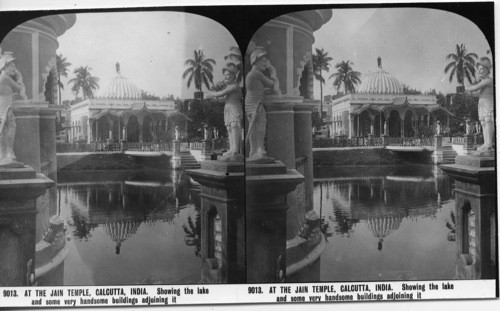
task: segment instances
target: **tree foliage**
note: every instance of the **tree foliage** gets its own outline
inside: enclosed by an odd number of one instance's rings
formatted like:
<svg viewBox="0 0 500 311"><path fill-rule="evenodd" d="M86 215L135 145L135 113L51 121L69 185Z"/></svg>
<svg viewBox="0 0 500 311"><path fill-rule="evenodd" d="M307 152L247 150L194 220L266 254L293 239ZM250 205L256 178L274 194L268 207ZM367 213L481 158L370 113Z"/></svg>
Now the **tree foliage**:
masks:
<svg viewBox="0 0 500 311"><path fill-rule="evenodd" d="M208 90L210 87L210 83L213 83L213 67L216 63L215 60L205 57L203 50L194 50L194 59L187 59L184 64L184 65L189 67L184 71L182 76L183 80L187 78L187 87L189 88L193 82L196 89L202 92L202 85L204 84Z"/></svg>
<svg viewBox="0 0 500 311"><path fill-rule="evenodd" d="M361 83L360 77L361 73L357 71L354 71L351 65L355 65L351 61L347 61L342 61L336 64L335 67L337 70L337 72L331 75L330 78L335 78L334 83L333 81L333 86L337 88L337 92L343 84L345 93L355 93L355 86Z"/></svg>
<svg viewBox="0 0 500 311"><path fill-rule="evenodd" d="M466 78L471 85L473 83L472 78L476 79L475 78L475 60L479 57L474 53L468 53L468 52L463 43L460 45L456 44L456 53L451 53L446 56L446 60L451 62L447 64L444 70L445 74L449 72L449 82L451 83L455 77L457 81L460 85L464 86L464 78Z"/></svg>
<svg viewBox="0 0 500 311"><path fill-rule="evenodd" d="M316 53L312 55L313 70L315 77L320 83L320 100L321 102L320 109L321 113L323 110L323 91L322 87L325 82L325 80L322 75L322 71L329 72L330 65L329 63L334 59L328 56L328 52L325 52L323 48L320 49L316 48Z"/></svg>
<svg viewBox="0 0 500 311"><path fill-rule="evenodd" d="M61 76L66 77L68 77L68 67L72 64L67 61L67 59L62 54L58 54L56 57L57 76L58 80L59 101L59 105L61 105L61 100L62 102L61 95L61 89L64 89L64 86L61 81Z"/></svg>
<svg viewBox="0 0 500 311"><path fill-rule="evenodd" d="M81 89L82 90L84 99L90 98L94 98L94 91L99 89L99 78L92 76L90 72L92 68L88 66L80 66L74 70L75 78L71 79L67 84L73 84L71 90L75 93L75 97L78 98L78 95Z"/></svg>
<svg viewBox="0 0 500 311"><path fill-rule="evenodd" d="M217 129L219 133L219 136L225 136L227 132L224 122L224 103L216 100L215 99L203 100L203 104L199 99L194 99L189 101L188 117L193 121L188 124L188 136L192 139L203 139L204 129L206 125L210 130Z"/></svg>
<svg viewBox="0 0 500 311"><path fill-rule="evenodd" d="M237 69L236 78L237 83L241 83L243 79L243 73L244 75L242 57L239 47L235 46L231 46L229 49L230 53L229 54L224 56L224 58L227 62L227 60L237 63L228 63L229 66L229 64L233 64L236 68Z"/></svg>

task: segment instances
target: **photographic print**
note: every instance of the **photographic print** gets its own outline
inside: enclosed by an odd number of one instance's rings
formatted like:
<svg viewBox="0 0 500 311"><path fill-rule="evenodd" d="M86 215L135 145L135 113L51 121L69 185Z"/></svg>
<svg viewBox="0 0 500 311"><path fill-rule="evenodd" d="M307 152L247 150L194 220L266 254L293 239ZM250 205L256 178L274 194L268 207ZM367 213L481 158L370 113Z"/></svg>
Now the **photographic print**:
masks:
<svg viewBox="0 0 500 311"><path fill-rule="evenodd" d="M160 8L31 12L31 18L6 13L11 28L2 32L0 66L0 279L2 304L15 307L110 306L193 304L397 301L498 297L497 190L495 116L493 2L462 4L321 5L267 6L265 12L259 6Z"/></svg>

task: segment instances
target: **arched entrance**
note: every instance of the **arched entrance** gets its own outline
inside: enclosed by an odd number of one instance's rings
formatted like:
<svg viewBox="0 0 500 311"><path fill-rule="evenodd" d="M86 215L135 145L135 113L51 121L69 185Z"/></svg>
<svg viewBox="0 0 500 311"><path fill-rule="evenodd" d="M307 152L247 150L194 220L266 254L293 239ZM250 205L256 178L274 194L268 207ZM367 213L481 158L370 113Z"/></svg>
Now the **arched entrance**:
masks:
<svg viewBox="0 0 500 311"><path fill-rule="evenodd" d="M132 142L138 142L139 140L139 123L137 118L135 115L131 115L129 118L127 126L127 141Z"/></svg>
<svg viewBox="0 0 500 311"><path fill-rule="evenodd" d="M390 114L388 122L389 132L389 136L394 137L399 137L401 132L399 112L396 110L392 110Z"/></svg>

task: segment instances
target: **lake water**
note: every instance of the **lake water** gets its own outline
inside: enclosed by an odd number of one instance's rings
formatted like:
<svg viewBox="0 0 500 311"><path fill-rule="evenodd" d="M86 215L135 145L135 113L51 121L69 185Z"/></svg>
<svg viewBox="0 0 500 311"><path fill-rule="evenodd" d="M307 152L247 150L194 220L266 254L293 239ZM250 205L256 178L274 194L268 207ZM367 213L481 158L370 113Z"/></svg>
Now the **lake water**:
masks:
<svg viewBox="0 0 500 311"><path fill-rule="evenodd" d="M191 184L188 176L182 173L166 170L150 170L152 171L130 172L103 171L95 172L63 173L58 175L58 207L60 215L65 221L69 246L69 254L64 263L64 285L104 285L127 284L183 284L198 283L200 279L201 260L199 256L199 200L196 189Z"/></svg>
<svg viewBox="0 0 500 311"><path fill-rule="evenodd" d="M437 167L428 165L407 165L384 167L346 167L315 172L314 187L315 211L325 219L324 230L327 234L327 246L321 257L320 266L320 281L357 281L453 279L455 275L456 248L451 231L454 227L454 201L451 181Z"/></svg>

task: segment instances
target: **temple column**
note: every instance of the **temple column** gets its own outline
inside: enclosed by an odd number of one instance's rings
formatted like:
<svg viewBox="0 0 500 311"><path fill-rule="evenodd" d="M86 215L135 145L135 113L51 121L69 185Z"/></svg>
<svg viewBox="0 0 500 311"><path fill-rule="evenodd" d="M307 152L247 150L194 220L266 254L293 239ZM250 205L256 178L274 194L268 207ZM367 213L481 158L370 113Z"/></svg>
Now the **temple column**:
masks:
<svg viewBox="0 0 500 311"><path fill-rule="evenodd" d="M118 121L117 136L117 141L119 142L121 139L121 117L118 117Z"/></svg>
<svg viewBox="0 0 500 311"><path fill-rule="evenodd" d="M401 113L402 112L398 112L400 120L401 129L400 130L401 137L404 137L404 125L405 125L404 121L405 117L405 113L404 112L402 116Z"/></svg>
<svg viewBox="0 0 500 311"><path fill-rule="evenodd" d="M354 132L354 124L353 115L349 113L349 119L348 117L349 127L349 139L352 139Z"/></svg>
<svg viewBox="0 0 500 311"><path fill-rule="evenodd" d="M99 129L98 125L99 123L99 119L97 119L95 123L96 123L96 137L95 141L98 142L100 141Z"/></svg>
<svg viewBox="0 0 500 311"><path fill-rule="evenodd" d="M89 118L88 121L88 128L87 143L89 143L90 144L93 140L93 133L94 120L93 120Z"/></svg>
<svg viewBox="0 0 500 311"><path fill-rule="evenodd" d="M138 122L139 126L138 125L139 138L139 142L143 143L143 124L144 120L141 116L141 118L138 118Z"/></svg>
<svg viewBox="0 0 500 311"><path fill-rule="evenodd" d="M108 130L109 134L108 137L108 141L112 141L113 139L113 131L114 121L110 119L108 119Z"/></svg>

